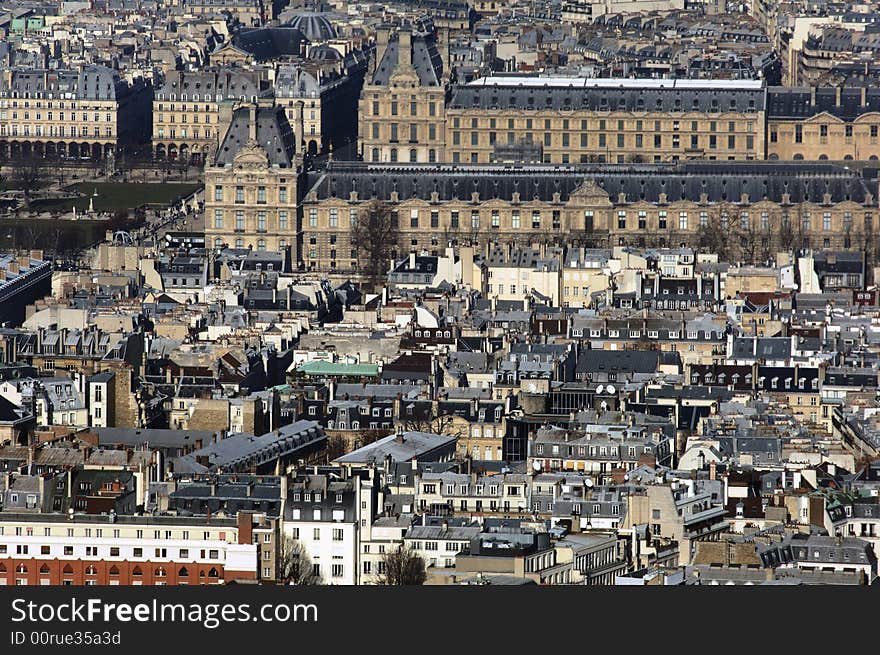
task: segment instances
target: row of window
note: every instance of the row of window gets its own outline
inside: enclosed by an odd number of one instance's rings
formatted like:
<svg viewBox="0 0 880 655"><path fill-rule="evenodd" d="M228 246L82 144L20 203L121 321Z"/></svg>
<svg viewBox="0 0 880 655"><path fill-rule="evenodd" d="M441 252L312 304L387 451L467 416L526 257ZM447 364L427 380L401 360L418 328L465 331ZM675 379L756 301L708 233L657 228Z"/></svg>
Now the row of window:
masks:
<svg viewBox="0 0 880 655"><path fill-rule="evenodd" d="M121 548L117 546L106 547L90 546L85 546L84 557L121 557ZM41 545L38 553L43 556L60 555L67 557L80 556L73 545L63 545L59 554L59 546ZM219 549L199 549L199 557L203 559L222 559ZM132 547L129 555L128 548L125 558L144 558L144 547ZM29 544L15 544L15 555L31 555ZM154 558L168 559L168 548L157 547L153 549ZM190 548L180 548L176 559L187 559L191 557ZM0 554L8 554L9 548L8 544L0 544Z"/></svg>
<svg viewBox="0 0 880 655"><path fill-rule="evenodd" d="M335 527L332 531L332 541L339 542L344 541L344 531ZM312 529L312 541L321 541L321 528L316 527ZM291 536L295 541L300 539L300 528L291 528Z"/></svg>
<svg viewBox="0 0 880 655"><path fill-rule="evenodd" d="M257 232L264 232L268 231L270 214L263 209L252 214L246 214L254 219ZM287 210L278 210L277 215L277 230L282 231L291 229L292 227ZM246 215L245 210L236 210L233 215L234 220L233 225L235 230L242 232L246 230ZM221 209L214 209L213 224L214 229L221 230L225 228L225 212Z"/></svg>
<svg viewBox="0 0 880 655"><path fill-rule="evenodd" d="M105 528L86 528L78 529L70 527L62 528L42 527L42 534L47 537L54 536L101 538L105 536ZM190 540L193 533L189 530L164 530L154 529L152 539L175 539ZM15 536L34 536L36 528L15 526L11 533L9 533L6 526L0 526L0 537L7 533ZM206 541L214 539L222 541L226 539L226 531L214 532L202 531L202 539ZM109 536L115 539L121 538L121 529L112 529ZM137 539L145 538L145 529L136 529L135 534ZM79 488L83 491L89 491L91 487L86 488L81 484Z"/></svg>
<svg viewBox="0 0 880 655"><path fill-rule="evenodd" d="M682 149L682 140L678 134L669 135L655 134L646 141L642 133L634 134L632 139L628 139L626 134L617 134L615 139L608 139L606 135L599 133L597 137L596 148L641 149L651 144L655 150L667 147L674 149ZM551 132L545 132L541 138L535 133L506 132L506 143L511 146L524 139L528 143L541 143L545 148L556 146L566 148L573 147L576 141L567 133L562 133L555 141ZM719 149L719 141L716 135L708 135L707 141L701 141L699 134L692 134L687 142L689 150L699 150L702 143L712 150ZM472 131L469 138L470 145L477 147L481 145L483 132ZM732 134L726 138L726 146L728 150L735 150L737 146L737 136ZM582 133L578 141L581 148L590 148L588 133ZM455 130L452 134L451 145L456 146L462 145L461 133ZM754 136L746 135L745 146L746 150L754 150L755 146ZM498 133L488 132L488 146L498 144ZM396 129L391 140L396 141ZM412 134L410 141L416 141ZM378 131L374 130L374 134L378 135Z"/></svg>
<svg viewBox="0 0 880 655"><path fill-rule="evenodd" d="M35 126L14 124L10 125L0 124L0 136L33 136L42 137L46 136L51 137L75 137L79 136L86 137L90 136L97 137L101 137L101 129L97 126L90 128L84 125L78 127L74 125L69 126L61 125L52 125L47 127L40 125ZM107 126L104 130L104 137L113 137L113 127Z"/></svg>
<svg viewBox="0 0 880 655"><path fill-rule="evenodd" d="M640 132L651 130L656 133L669 131L669 121L656 120L650 121L637 120L633 123L619 118L616 122L616 132ZM708 121L708 128L697 120L689 121L671 120L671 131L676 132L683 129L686 131L689 122L690 132L707 132L714 133L719 132L719 121ZM581 119L579 125L580 133L598 132L603 133L613 130L614 121L603 119ZM506 130L528 130L539 129L539 122L531 118L506 118ZM564 133L577 129L577 121L565 119L558 123L555 119L544 118L543 129L548 131L561 129ZM504 121L496 118L489 118L487 123L472 116L469 123L471 129L489 128L489 130L502 129L500 125L505 125ZM736 121L727 121L727 133L743 132L741 125ZM451 121L453 129L463 128L463 121L457 116L452 116ZM747 121L744 132L755 133L755 122Z"/></svg>
<svg viewBox="0 0 880 655"><path fill-rule="evenodd" d="M267 247L266 240L261 238L256 241L256 251L266 251ZM227 245L222 237L216 237L213 243L215 249L220 249ZM245 249L245 239L240 237L235 239L233 244L236 249ZM288 246L288 242L284 239L278 240L278 249L283 252Z"/></svg>
<svg viewBox="0 0 880 655"><path fill-rule="evenodd" d="M246 193L245 186L237 184L234 188L234 201L237 205L246 203ZM255 200L256 204L267 204L268 200L267 187L264 185L257 185ZM223 184L219 184L214 186L213 198L215 202L225 202L224 188ZM277 201L280 203L288 203L288 186L279 186L277 189Z"/></svg>
<svg viewBox="0 0 880 655"><path fill-rule="evenodd" d="M422 103L418 101L415 97L411 97L408 106L409 116L420 116L419 109ZM393 94L389 109L392 116L401 115L401 104ZM374 96L371 107L373 116L381 116L379 97ZM427 103L428 112L428 116L437 116L437 102L431 101Z"/></svg>
<svg viewBox="0 0 880 655"><path fill-rule="evenodd" d="M571 454L576 454L580 456L589 456L618 457L623 455L622 448L602 446L598 447L594 446L584 446L568 446ZM651 447L647 446L639 447L631 446L626 449L628 457L633 458L637 457L640 451L647 454L651 452ZM535 451L536 455L541 455L545 454L545 445L540 443L535 445ZM552 455L560 455L560 445L556 444L552 444L549 449Z"/></svg>

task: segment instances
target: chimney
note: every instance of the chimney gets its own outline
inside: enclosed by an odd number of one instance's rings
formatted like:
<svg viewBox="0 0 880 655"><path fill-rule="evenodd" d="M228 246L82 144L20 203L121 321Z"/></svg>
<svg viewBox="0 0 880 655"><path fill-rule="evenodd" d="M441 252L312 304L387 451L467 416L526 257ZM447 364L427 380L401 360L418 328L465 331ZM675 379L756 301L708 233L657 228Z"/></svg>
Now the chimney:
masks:
<svg viewBox="0 0 880 655"><path fill-rule="evenodd" d="M43 259L43 251L38 249L35 249L30 251L30 258L35 260L42 261Z"/></svg>
<svg viewBox="0 0 880 655"><path fill-rule="evenodd" d="M373 60L373 72L375 73L378 67L378 65L385 53L389 42L390 30L385 27L380 27L376 33L376 47Z"/></svg>
<svg viewBox="0 0 880 655"><path fill-rule="evenodd" d="M437 47L441 55L442 67L442 71L443 75L448 77L451 73L450 50L450 36L448 27L441 27L438 31L438 38Z"/></svg>
<svg viewBox="0 0 880 655"><path fill-rule="evenodd" d="M303 152L304 126L304 104L301 100L295 103L294 124L292 127L294 132L296 153L299 154Z"/></svg>
<svg viewBox="0 0 880 655"><path fill-rule="evenodd" d="M709 479L713 481L717 479L717 472L716 463L714 460L709 463Z"/></svg>
<svg viewBox="0 0 880 655"><path fill-rule="evenodd" d="M253 141L257 141L257 106L253 104L249 106L249 140Z"/></svg>
<svg viewBox="0 0 880 655"><path fill-rule="evenodd" d="M407 67L412 66L411 43L411 32L407 29L401 29L398 33L398 67Z"/></svg>
<svg viewBox="0 0 880 655"><path fill-rule="evenodd" d="M30 267L30 259L29 255L23 255L18 257L19 264L21 269L26 269Z"/></svg>

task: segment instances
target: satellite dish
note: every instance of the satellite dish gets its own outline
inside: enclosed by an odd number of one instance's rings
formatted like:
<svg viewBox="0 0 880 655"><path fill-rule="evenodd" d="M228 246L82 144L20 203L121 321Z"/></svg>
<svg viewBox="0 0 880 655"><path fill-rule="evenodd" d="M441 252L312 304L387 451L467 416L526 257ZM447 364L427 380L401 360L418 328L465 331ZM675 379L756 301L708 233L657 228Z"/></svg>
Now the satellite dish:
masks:
<svg viewBox="0 0 880 655"><path fill-rule="evenodd" d="M540 462L534 460L532 466L535 471L538 472L540 471L542 467Z"/></svg>
<svg viewBox="0 0 880 655"><path fill-rule="evenodd" d="M596 389L596 393L601 394L603 393L605 389L604 385L600 384L599 384Z"/></svg>
<svg viewBox="0 0 880 655"><path fill-rule="evenodd" d="M536 386L534 383L530 383L528 387L528 391L531 393L535 393L537 390Z"/></svg>
<svg viewBox="0 0 880 655"><path fill-rule="evenodd" d="M592 479L593 478L587 477L584 483L586 487L591 488L594 486L594 483Z"/></svg>
<svg viewBox="0 0 880 655"><path fill-rule="evenodd" d="M606 392L610 394L614 394L616 391L614 385L609 384L606 388Z"/></svg>

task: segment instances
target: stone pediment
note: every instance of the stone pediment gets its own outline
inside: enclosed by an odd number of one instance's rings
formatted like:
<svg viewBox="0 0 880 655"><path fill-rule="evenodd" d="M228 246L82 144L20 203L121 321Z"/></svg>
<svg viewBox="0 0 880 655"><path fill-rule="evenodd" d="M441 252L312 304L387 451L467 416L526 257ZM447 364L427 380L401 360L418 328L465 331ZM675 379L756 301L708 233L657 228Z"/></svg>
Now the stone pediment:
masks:
<svg viewBox="0 0 880 655"><path fill-rule="evenodd" d="M242 146L236 154L233 161L233 168L240 169L250 170L268 168L268 156L264 149L254 140L250 140Z"/></svg>
<svg viewBox="0 0 880 655"><path fill-rule="evenodd" d="M601 200L610 204L610 197L608 193L598 185L594 179L590 178L585 178L581 183L570 195L570 200L588 200L592 201Z"/></svg>
<svg viewBox="0 0 880 655"><path fill-rule="evenodd" d="M411 65L397 65L389 77L389 86L419 86L420 81L416 69Z"/></svg>

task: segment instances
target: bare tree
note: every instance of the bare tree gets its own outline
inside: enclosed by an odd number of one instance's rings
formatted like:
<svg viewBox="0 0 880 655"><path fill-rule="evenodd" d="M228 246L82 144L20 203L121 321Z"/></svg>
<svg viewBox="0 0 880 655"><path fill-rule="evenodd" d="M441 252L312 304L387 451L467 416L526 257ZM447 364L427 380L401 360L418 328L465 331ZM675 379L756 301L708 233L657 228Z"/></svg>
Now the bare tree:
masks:
<svg viewBox="0 0 880 655"><path fill-rule="evenodd" d="M410 431L423 432L431 434L454 436L460 438L466 436L461 429L455 426L455 416L448 414L440 414L436 408L432 407L430 413L426 416L408 419L403 424L404 431Z"/></svg>
<svg viewBox="0 0 880 655"><path fill-rule="evenodd" d="M351 244L357 251L361 269L373 291L377 291L382 286L391 257L397 251L400 233L399 227L388 204L380 200L372 200L359 212L357 220L351 229Z"/></svg>
<svg viewBox="0 0 880 655"><path fill-rule="evenodd" d="M343 436L339 435L329 436L327 440L325 453L326 455L326 461L329 463L341 456L345 455L348 451L348 442Z"/></svg>
<svg viewBox="0 0 880 655"><path fill-rule="evenodd" d="M49 176L44 161L36 156L32 156L18 162L13 168L13 174L12 178L14 187L23 191L25 206L29 208L32 198L33 192L46 186L49 182Z"/></svg>
<svg viewBox="0 0 880 655"><path fill-rule="evenodd" d="M321 576L315 574L311 560L305 548L301 542L290 536L284 535L279 541L276 554L277 572L277 579L281 584L290 585L318 585L322 583Z"/></svg>
<svg viewBox="0 0 880 655"><path fill-rule="evenodd" d="M425 561L411 549L405 546L385 553L382 560L385 572L378 580L378 584L396 586L423 585L427 578Z"/></svg>
<svg viewBox="0 0 880 655"><path fill-rule="evenodd" d="M696 236L697 248L704 252L716 253L721 261L729 261L729 256L731 252L731 238L729 220L727 225L723 224L720 214L711 213L706 221L698 227Z"/></svg>

